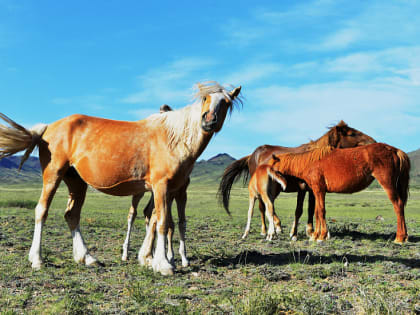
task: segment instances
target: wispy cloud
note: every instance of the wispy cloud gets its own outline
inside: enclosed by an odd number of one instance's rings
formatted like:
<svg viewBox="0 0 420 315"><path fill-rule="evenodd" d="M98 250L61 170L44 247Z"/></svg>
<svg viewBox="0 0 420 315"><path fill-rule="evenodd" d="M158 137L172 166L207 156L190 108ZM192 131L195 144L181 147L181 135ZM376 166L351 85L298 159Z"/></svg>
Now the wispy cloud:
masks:
<svg viewBox="0 0 420 315"><path fill-rule="evenodd" d="M182 58L174 61L161 67L152 69L144 74L137 77L138 84L140 91L128 95L120 100L124 103L135 104L150 104L150 102L165 103L177 103L183 101L190 101L192 92L191 88L193 84L199 81L209 79L204 76L209 73L208 68L216 64L214 60L203 58Z"/></svg>

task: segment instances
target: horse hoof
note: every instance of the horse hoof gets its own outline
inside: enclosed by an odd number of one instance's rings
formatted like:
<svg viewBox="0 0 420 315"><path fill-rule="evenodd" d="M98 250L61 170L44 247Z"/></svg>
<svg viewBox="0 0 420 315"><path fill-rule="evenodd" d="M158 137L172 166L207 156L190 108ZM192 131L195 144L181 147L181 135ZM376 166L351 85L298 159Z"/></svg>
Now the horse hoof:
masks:
<svg viewBox="0 0 420 315"><path fill-rule="evenodd" d="M248 235L249 234L244 234L242 237L242 239L246 239L246 238Z"/></svg>
<svg viewBox="0 0 420 315"><path fill-rule="evenodd" d="M186 268L187 267L190 265L189 261L185 259L186 260L182 260L182 267Z"/></svg>
<svg viewBox="0 0 420 315"><path fill-rule="evenodd" d="M283 233L283 231L281 227L277 227L276 229L276 233Z"/></svg>
<svg viewBox="0 0 420 315"><path fill-rule="evenodd" d="M32 262L32 269L35 270L40 270L42 265L42 260L36 259L35 258Z"/></svg>
<svg viewBox="0 0 420 315"><path fill-rule="evenodd" d="M165 260L162 260L158 261L154 261L152 265L153 269L155 272L159 272L163 275L166 276L175 274L174 273L174 269L172 265L168 262Z"/></svg>
<svg viewBox="0 0 420 315"><path fill-rule="evenodd" d="M261 232L260 235L262 236L266 236L268 234L264 232Z"/></svg>
<svg viewBox="0 0 420 315"><path fill-rule="evenodd" d="M291 241L295 241L293 242L297 241L297 236L292 236L291 239Z"/></svg>

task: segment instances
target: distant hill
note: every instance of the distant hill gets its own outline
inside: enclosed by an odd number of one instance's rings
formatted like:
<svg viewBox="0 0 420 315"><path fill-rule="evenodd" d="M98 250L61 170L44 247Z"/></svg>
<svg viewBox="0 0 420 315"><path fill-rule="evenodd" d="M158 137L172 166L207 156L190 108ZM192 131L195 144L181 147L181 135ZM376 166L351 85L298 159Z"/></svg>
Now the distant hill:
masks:
<svg viewBox="0 0 420 315"><path fill-rule="evenodd" d="M1 183L13 184L24 183L37 183L37 182L41 183L41 170L40 166L39 159L31 156L24 164L20 172L18 172L18 168L21 160L21 156L12 156L0 160L0 179Z"/></svg>
<svg viewBox="0 0 420 315"><path fill-rule="evenodd" d="M34 157L30 157L25 163L21 171L17 171L22 156L12 156L0 160L0 180L2 183L13 184L41 182L41 171L38 158ZM207 160L201 160L196 163L191 176L191 181L194 183L217 183L219 180L226 166L236 160L228 154L219 154Z"/></svg>
<svg viewBox="0 0 420 315"><path fill-rule="evenodd" d="M0 179L1 183L15 184L24 183L32 183L41 182L41 172L38 158L34 157L30 157L25 163L21 171L16 172L20 162L21 156L13 156L0 160ZM191 182L197 184L216 184L219 182L225 168L235 160L234 158L224 152L223 154L219 154L207 160L201 160L196 163L191 175ZM408 153L412 165L410 185L420 187L420 148L418 150Z"/></svg>
<svg viewBox="0 0 420 315"><path fill-rule="evenodd" d="M411 174L410 172L411 179L411 183L415 183L416 185L420 185L420 149L417 150L409 153L408 154L409 158L410 156L411 166Z"/></svg>

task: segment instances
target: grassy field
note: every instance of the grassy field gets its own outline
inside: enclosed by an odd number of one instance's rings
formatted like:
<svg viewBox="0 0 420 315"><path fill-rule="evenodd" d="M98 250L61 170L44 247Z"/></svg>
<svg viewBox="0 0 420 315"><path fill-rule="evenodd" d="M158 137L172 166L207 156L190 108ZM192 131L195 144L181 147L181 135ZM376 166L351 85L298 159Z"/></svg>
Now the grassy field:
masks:
<svg viewBox="0 0 420 315"><path fill-rule="evenodd" d="M136 257L145 233L143 218L136 220L129 262L120 261L122 243L125 235L126 220L130 198L112 197L90 190L82 213L81 228L91 252L104 263L105 267L89 267L75 264L72 257L71 236L63 217L67 194L64 186L56 193L43 234L43 249L44 267L39 271L32 271L26 258L31 244L34 220L34 207L40 192L40 186L0 185L0 309L3 314L26 313L58 314L131 313L201 313L268 314L276 313L299 314L373 314L382 313L415 314L420 312L420 190L412 190L405 213L410 242L402 246L393 244L396 230L396 219L391 204L382 190L369 190L353 195L327 195L327 216L332 239L322 244L308 242L304 232L306 214L302 217L298 242L290 242L288 235L294 213L296 194L283 194L276 200L276 209L287 231L272 242L267 242L260 234L259 212L256 208L250 236L244 241L240 240L245 225L248 205L247 190L238 186L233 189L231 202L232 218L216 203L216 185L203 186L193 183L189 189L187 240L187 251L192 266L182 269L176 246L177 273L172 277L163 277L138 264ZM146 195L140 205L141 210L147 201ZM385 220L376 220L379 215ZM178 241L177 230L174 241Z"/></svg>

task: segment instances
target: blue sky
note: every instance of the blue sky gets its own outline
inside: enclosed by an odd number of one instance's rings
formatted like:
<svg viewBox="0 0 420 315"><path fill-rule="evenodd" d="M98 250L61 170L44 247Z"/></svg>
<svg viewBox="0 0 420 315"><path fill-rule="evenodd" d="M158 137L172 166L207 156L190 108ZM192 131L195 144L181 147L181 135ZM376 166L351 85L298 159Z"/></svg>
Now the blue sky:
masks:
<svg viewBox="0 0 420 315"><path fill-rule="evenodd" d="M242 111L235 111L201 157L206 159L220 152L226 152L237 158L250 154L256 147L265 143L295 146L317 138L326 132L326 128L342 120L382 142L388 143L409 152L420 148L420 2L411 1L162 1L153 3L148 1L29 1L0 0L0 111L28 127L40 122L50 123L74 112L120 120L138 120L156 112L163 102L179 108L191 103L192 85L198 81L215 80L223 84L242 85L245 99Z"/></svg>

